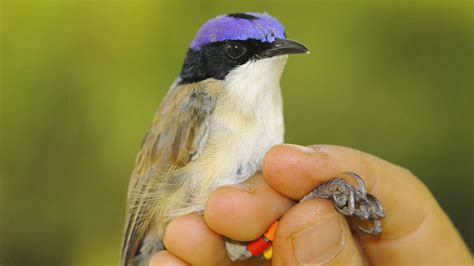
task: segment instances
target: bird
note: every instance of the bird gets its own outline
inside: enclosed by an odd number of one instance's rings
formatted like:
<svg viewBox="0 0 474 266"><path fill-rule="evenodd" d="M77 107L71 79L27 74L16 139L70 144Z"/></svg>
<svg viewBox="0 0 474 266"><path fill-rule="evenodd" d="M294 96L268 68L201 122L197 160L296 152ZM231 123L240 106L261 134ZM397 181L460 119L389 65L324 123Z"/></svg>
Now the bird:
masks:
<svg viewBox="0 0 474 266"><path fill-rule="evenodd" d="M268 13L242 12L220 15L209 20L202 25L189 47L179 76L174 82L164 98L142 143L129 184L126 221L121 260L121 265L142 265L156 252L163 249L162 239L165 227L172 219L185 214L202 212L210 192L221 186L240 183L261 170L264 154L273 146L283 142L284 127L280 79L289 54L309 53L303 44L287 39L284 25Z"/></svg>
<svg viewBox="0 0 474 266"><path fill-rule="evenodd" d="M121 265L144 265L157 252L164 249L163 236L167 224L176 217L192 213L202 213L209 195L221 186L241 183L261 170L264 156L271 147L284 142L284 129L283 108L280 81L289 54L306 54L310 51L302 44L287 38L285 28L281 22L267 13L241 12L219 15L205 22L197 32L190 44L180 73L171 86L157 111L154 119L142 142L129 183L125 227L121 253ZM239 251L231 246L238 246L229 241L227 247L231 260L239 259ZM330 198L332 190L324 189L326 198Z"/></svg>

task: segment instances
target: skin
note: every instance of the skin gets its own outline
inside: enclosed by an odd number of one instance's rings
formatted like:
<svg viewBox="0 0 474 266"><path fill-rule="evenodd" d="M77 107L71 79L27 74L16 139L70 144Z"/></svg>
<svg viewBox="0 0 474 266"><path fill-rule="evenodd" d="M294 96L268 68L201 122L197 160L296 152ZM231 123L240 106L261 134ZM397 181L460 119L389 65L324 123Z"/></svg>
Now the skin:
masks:
<svg viewBox="0 0 474 266"><path fill-rule="evenodd" d="M366 153L344 147L324 145L305 147L293 145L277 145L268 152L265 158L262 175L256 175L243 184L223 187L215 191L209 199L203 216L191 214L177 218L168 225L164 239L167 250L158 253L150 260L150 265L295 265L299 264L358 265L368 264L381 265L436 264L444 265L461 264L472 265L471 253L450 220L425 185L408 170ZM347 220L335 211L330 200L316 199L298 204L298 200L322 183L340 175L343 171L353 171L363 177L369 192L377 197L385 208L386 217L383 221L383 233L376 237L365 235L356 230L350 230ZM280 218L273 245L273 257L271 261L253 259L233 264L228 258L224 245L223 236L242 241L251 241L261 236L271 223Z"/></svg>

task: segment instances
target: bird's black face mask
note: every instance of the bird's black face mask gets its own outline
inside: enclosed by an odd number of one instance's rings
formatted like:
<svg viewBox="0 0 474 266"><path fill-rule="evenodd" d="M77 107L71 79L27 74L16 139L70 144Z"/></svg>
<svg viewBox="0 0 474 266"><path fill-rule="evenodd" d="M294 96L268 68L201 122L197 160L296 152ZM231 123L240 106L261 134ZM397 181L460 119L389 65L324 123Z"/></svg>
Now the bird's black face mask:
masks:
<svg viewBox="0 0 474 266"><path fill-rule="evenodd" d="M189 48L180 76L181 80L180 84L196 82L211 78L223 80L230 71L240 65L242 65L251 60L258 60L275 56L287 54L308 53L308 49L303 45L294 41L286 39L277 39L272 43L262 42L258 40L250 39L243 41L228 41L216 42L205 45L198 52Z"/></svg>

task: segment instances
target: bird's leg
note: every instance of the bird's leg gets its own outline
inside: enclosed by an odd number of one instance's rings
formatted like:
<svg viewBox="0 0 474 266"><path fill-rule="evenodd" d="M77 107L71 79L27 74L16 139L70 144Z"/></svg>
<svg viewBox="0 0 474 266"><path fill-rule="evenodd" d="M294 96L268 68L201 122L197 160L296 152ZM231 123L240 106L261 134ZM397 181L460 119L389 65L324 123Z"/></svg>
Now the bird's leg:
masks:
<svg viewBox="0 0 474 266"><path fill-rule="evenodd" d="M320 185L302 199L301 202L311 199L318 198L332 199L335 209L342 214L349 217L355 217L363 221L368 221L372 223L372 228L357 227L363 232L372 235L377 235L382 232L381 219L385 217L383 208L380 202L371 194L367 193L365 184L360 176L351 172L344 172L345 175L353 177L358 182L358 187L353 186L343 179L341 178L336 178Z"/></svg>

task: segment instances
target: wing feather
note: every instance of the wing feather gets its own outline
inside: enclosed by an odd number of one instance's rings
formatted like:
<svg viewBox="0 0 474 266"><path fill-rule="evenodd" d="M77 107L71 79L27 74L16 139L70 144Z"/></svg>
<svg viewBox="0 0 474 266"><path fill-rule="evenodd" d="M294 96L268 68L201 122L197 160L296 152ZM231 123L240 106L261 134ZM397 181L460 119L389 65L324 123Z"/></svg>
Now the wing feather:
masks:
<svg viewBox="0 0 474 266"><path fill-rule="evenodd" d="M154 223L154 207L156 200L166 195L157 195L159 187L165 185L173 186L173 174L176 170L185 166L202 152L208 137L210 118L214 110L216 98L216 86L212 86L212 80L204 82L173 86L168 93L156 115L151 128L147 133L141 147L130 182L128 194L128 202L125 233L122 245L122 265L128 265L133 264L133 260L139 251L141 243Z"/></svg>

